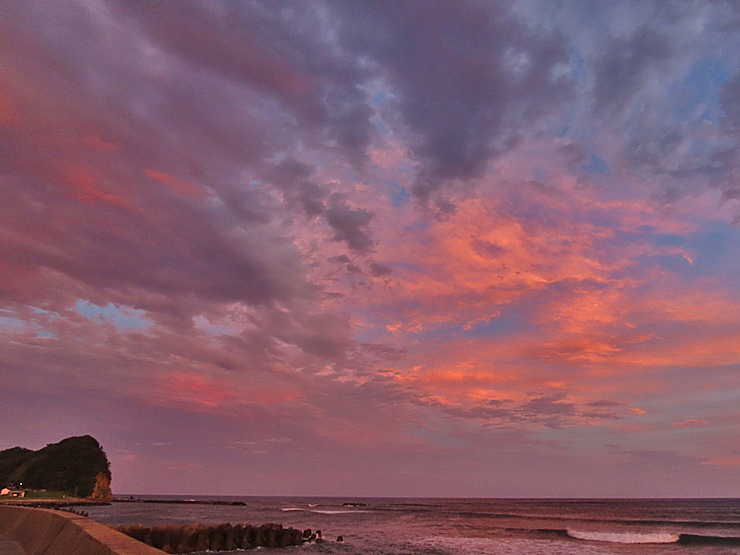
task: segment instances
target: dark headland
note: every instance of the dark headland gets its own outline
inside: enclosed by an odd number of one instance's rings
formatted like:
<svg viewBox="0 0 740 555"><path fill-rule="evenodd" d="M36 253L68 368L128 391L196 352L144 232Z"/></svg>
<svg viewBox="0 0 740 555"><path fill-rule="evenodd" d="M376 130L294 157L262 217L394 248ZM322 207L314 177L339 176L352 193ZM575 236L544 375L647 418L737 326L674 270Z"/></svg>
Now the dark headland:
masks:
<svg viewBox="0 0 740 555"><path fill-rule="evenodd" d="M48 444L43 448L36 451L21 447L15 447L0 451L0 488L4 494L0 499L28 504L40 502L54 502L58 504L67 504L72 500L85 499L89 501L106 502L112 500L110 464L104 450L97 440L89 435L65 438L57 443Z"/></svg>

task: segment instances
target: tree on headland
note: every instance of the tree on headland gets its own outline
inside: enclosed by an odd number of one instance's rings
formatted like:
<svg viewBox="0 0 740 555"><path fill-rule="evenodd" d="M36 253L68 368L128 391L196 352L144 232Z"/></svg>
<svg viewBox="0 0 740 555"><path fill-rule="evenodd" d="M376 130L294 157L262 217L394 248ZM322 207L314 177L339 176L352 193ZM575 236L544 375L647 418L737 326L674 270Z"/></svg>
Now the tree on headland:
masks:
<svg viewBox="0 0 740 555"><path fill-rule="evenodd" d="M87 435L68 438L35 451L18 447L0 451L0 485L20 484L29 489L43 489L51 491L61 491L71 496L86 497L91 496L96 488L96 478L98 484L106 481L109 488L111 475L110 464L102 447L93 437Z"/></svg>

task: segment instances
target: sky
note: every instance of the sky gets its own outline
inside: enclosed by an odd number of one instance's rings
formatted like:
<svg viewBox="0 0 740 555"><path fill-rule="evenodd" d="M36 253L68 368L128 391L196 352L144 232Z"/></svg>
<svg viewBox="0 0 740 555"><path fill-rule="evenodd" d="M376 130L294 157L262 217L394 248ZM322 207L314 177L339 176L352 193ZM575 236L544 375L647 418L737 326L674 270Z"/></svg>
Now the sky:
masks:
<svg viewBox="0 0 740 555"><path fill-rule="evenodd" d="M740 3L720 0L298 1L19 0L0 3L0 445L37 448L73 435L92 434L111 460L114 493L147 494L540 497L740 497Z"/></svg>

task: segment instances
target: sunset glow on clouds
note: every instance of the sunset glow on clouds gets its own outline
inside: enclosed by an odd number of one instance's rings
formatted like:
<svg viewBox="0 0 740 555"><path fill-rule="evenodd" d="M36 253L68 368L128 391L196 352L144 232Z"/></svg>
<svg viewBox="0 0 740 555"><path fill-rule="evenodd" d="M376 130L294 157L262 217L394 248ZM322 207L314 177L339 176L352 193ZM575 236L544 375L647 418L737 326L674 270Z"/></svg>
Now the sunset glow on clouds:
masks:
<svg viewBox="0 0 740 555"><path fill-rule="evenodd" d="M45 6L20 2L0 6L0 188L0 344L1 448L40 445L88 432L100 440L112 461L114 492L125 493L525 496L740 496L740 11L734 2L421 2L153 2L72 0Z"/></svg>

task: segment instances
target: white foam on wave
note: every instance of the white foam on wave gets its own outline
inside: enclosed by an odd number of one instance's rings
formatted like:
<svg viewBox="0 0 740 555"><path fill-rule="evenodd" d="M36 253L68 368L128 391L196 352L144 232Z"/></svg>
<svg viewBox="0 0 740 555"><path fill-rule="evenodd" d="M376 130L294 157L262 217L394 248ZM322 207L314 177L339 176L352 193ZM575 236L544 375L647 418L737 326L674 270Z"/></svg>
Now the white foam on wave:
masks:
<svg viewBox="0 0 740 555"><path fill-rule="evenodd" d="M356 510L317 510L315 509L310 512L325 514L350 514L363 513L368 511Z"/></svg>
<svg viewBox="0 0 740 555"><path fill-rule="evenodd" d="M283 508L280 510L286 512L293 511L302 511L306 510L306 509L294 507L288 507L287 508Z"/></svg>
<svg viewBox="0 0 740 555"><path fill-rule="evenodd" d="M625 532L607 532L589 531L567 530L568 535L576 539L614 543L631 544L661 544L674 543L679 541L679 535L670 533L660 532L645 533Z"/></svg>

